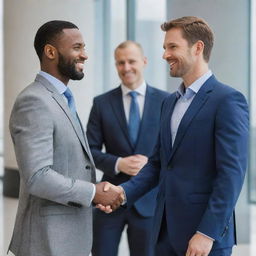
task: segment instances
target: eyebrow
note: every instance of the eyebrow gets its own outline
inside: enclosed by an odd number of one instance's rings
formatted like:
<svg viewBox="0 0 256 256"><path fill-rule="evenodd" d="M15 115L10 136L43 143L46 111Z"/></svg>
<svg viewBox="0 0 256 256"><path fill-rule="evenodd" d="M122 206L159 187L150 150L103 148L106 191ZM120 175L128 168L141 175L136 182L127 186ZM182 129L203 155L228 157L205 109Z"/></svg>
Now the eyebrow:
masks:
<svg viewBox="0 0 256 256"><path fill-rule="evenodd" d="M83 43L74 43L73 46L81 46L85 47L85 44Z"/></svg>
<svg viewBox="0 0 256 256"><path fill-rule="evenodd" d="M169 44L168 42L166 46L170 46L177 45L177 44L173 42L169 42ZM163 45L164 50L165 49L165 45Z"/></svg>

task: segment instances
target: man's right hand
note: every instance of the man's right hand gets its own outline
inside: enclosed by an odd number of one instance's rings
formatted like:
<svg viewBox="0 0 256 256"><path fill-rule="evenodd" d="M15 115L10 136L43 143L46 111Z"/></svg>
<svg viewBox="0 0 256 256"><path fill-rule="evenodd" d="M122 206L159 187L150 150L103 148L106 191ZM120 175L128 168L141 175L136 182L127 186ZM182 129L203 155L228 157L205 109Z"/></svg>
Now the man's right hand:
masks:
<svg viewBox="0 0 256 256"><path fill-rule="evenodd" d="M113 210L117 209L122 203L124 199L123 190L119 187L113 185L107 182L102 182L95 185L96 189L96 192L93 201L93 203L97 205L109 206Z"/></svg>
<svg viewBox="0 0 256 256"><path fill-rule="evenodd" d="M134 155L126 157L120 159L118 163L117 168L120 172L122 172L131 176L136 176L138 173L144 166L148 161L148 159L147 157L143 155L137 154L138 155Z"/></svg>
<svg viewBox="0 0 256 256"><path fill-rule="evenodd" d="M101 184L105 185L104 186L103 191L106 192L111 191L109 190L114 190L119 192L120 193L120 197L121 201L120 200L118 204L112 205L104 205L100 203L96 205L96 209L97 208L106 213L110 213L114 211L124 202L125 198L125 194L124 189L120 186L116 186L108 182L105 182ZM120 204L119 204L120 202L122 203Z"/></svg>

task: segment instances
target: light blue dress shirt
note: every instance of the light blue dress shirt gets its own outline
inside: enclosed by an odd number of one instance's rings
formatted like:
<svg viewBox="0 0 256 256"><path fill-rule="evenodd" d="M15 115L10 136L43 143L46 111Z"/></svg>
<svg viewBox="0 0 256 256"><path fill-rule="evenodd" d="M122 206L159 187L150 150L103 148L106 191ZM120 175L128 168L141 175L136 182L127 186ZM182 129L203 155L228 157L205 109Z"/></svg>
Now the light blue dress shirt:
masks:
<svg viewBox="0 0 256 256"><path fill-rule="evenodd" d="M179 126L179 125L183 117L194 98L197 93L200 89L202 85L207 81L212 74L211 70L209 70L209 71L195 81L187 88L186 89L183 83L179 86L179 87L176 93L176 95L178 99L175 105L171 119L171 125L170 123L171 128L172 144L173 146Z"/></svg>
<svg viewBox="0 0 256 256"><path fill-rule="evenodd" d="M45 71L40 71L39 74L40 75L47 79L57 90L62 96L65 91L66 91L67 87L65 84L58 79L48 73L44 72Z"/></svg>

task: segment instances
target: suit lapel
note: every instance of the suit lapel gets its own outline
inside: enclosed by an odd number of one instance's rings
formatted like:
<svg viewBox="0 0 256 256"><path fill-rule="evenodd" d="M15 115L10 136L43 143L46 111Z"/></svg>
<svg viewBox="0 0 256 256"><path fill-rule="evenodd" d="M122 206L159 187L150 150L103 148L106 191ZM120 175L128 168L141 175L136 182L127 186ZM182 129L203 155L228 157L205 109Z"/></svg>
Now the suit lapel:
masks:
<svg viewBox="0 0 256 256"><path fill-rule="evenodd" d="M119 86L110 97L110 103L112 107L114 115L115 115L122 130L125 136L131 147L132 148L133 148L132 144L130 140L128 129L127 122L125 115L124 108L123 104L121 87Z"/></svg>
<svg viewBox="0 0 256 256"><path fill-rule="evenodd" d="M150 121L152 113L154 113L155 104L154 104L158 99L155 94L153 89L148 84L146 90L144 106L143 113L140 125L140 131L139 129L138 140L135 149L136 152L142 152L144 151L145 143L145 138L148 132L148 128L150 124Z"/></svg>
<svg viewBox="0 0 256 256"><path fill-rule="evenodd" d="M162 138L162 144L163 144L165 149L164 152L166 152L166 156L169 157L171 153L172 148L172 144L171 127L171 118L175 105L177 101L176 93L173 93L170 99L170 100L165 108L166 113L163 114L163 121L162 119L163 130L161 138Z"/></svg>
<svg viewBox="0 0 256 256"><path fill-rule="evenodd" d="M140 152L139 148L143 143L144 140L145 142L144 135L146 135L148 126L148 121L150 117L150 113L154 112L151 110L154 108L154 104L152 104L154 101L154 93L153 93L151 88L147 85L146 93L145 98L143 113L142 118L140 123L140 127L138 137L138 139L135 150Z"/></svg>
<svg viewBox="0 0 256 256"><path fill-rule="evenodd" d="M213 83L211 83L212 79L214 79L213 75L204 83L194 98L189 107L185 113L180 123L176 136L172 150L170 156L169 160L170 162L172 158L179 145L181 144L183 138L191 123L196 115L206 102L208 99L209 95L208 93L212 91Z"/></svg>
<svg viewBox="0 0 256 256"><path fill-rule="evenodd" d="M89 148L86 147L85 140L83 132L82 127L74 118L71 113L69 108L68 107L68 106L64 101L60 94L56 93L53 93L52 96L54 99L62 109L70 121L71 123L73 128L86 152L88 155L89 157Z"/></svg>
<svg viewBox="0 0 256 256"><path fill-rule="evenodd" d="M52 96L53 98L62 109L70 121L74 130L82 145L90 159L91 160L90 154L89 147L86 147L84 134L83 133L82 126L76 121L72 115L68 106L65 102L61 95L60 95L54 87L48 80L43 77L39 75L37 75L36 80L37 81L41 83L44 87L52 93ZM78 117L78 119L80 123L80 119Z"/></svg>

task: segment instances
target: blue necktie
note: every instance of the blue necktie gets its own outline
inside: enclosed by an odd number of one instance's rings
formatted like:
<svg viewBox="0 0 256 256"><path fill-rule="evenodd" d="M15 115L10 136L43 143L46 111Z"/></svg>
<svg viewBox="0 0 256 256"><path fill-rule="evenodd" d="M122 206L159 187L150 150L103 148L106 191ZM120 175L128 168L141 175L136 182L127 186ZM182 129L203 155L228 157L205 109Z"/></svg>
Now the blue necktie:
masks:
<svg viewBox="0 0 256 256"><path fill-rule="evenodd" d="M63 93L64 95L67 99L69 108L70 108L72 114L76 121L77 120L78 122L77 116L75 103L73 95L70 89L68 87L64 93Z"/></svg>
<svg viewBox="0 0 256 256"><path fill-rule="evenodd" d="M134 146L136 143L140 125L140 117L139 106L137 100L137 94L139 94L135 91L128 92L131 97L130 109L128 126L130 138Z"/></svg>

